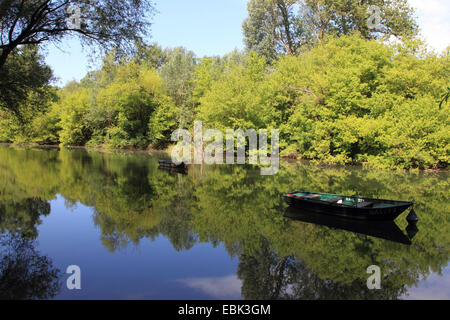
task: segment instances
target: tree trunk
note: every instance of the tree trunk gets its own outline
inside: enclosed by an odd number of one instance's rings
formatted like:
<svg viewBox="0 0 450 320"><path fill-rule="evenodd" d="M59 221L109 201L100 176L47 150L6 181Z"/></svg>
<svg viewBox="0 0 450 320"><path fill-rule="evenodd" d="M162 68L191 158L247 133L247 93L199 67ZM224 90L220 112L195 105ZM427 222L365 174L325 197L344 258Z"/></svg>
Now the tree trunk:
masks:
<svg viewBox="0 0 450 320"><path fill-rule="evenodd" d="M12 48L8 47L5 47L1 53L0 58L0 70L4 65L9 55L12 51Z"/></svg>

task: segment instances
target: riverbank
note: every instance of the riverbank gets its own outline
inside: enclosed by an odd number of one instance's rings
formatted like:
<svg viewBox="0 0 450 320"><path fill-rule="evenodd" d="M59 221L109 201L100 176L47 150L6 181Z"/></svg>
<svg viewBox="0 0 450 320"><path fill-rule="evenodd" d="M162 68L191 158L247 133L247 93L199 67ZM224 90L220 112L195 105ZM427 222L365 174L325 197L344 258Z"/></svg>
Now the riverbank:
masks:
<svg viewBox="0 0 450 320"><path fill-rule="evenodd" d="M448 172L448 166L444 167L430 169L416 168L406 169L401 167L389 168L377 166L368 162L335 163L313 159L308 159L302 158L300 154L289 153L288 155L280 156L280 160L286 163L311 163L323 167L343 167L347 168L354 167L360 167L369 169L411 172L422 172L433 173ZM141 153L145 153L151 155L171 155L174 146L172 145L164 149L156 149L151 147L143 148L137 148L132 146L121 148L110 148L102 146L93 147L87 146L72 146L50 145L26 144L22 143L18 144L10 143L0 143L0 146L6 146L30 148L53 149L62 149L75 150L77 149L92 150L100 152L120 152Z"/></svg>

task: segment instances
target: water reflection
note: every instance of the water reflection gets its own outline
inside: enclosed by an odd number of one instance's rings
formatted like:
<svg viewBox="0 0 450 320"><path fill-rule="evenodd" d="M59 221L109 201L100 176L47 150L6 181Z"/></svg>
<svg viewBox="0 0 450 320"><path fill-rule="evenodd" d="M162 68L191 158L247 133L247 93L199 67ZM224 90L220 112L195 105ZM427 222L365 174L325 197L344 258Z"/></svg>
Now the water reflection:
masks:
<svg viewBox="0 0 450 320"><path fill-rule="evenodd" d="M249 299L326 299L333 298L393 299L404 296L406 289L426 279L432 273L440 273L449 261L450 224L448 191L449 187L448 174L411 173L322 167L306 164L283 164L276 176L262 177L258 168L235 166L193 166L186 176L158 169L158 157L140 153L103 153L94 151L57 149L45 150L0 147L0 231L20 230L22 238L33 239L37 237L42 218L51 214L49 203L59 195L65 198L67 211L77 203L92 209L93 224L101 231L99 240L109 252L118 254L131 245L138 247L144 242L165 238L179 254L188 253L199 244L208 243L216 247L222 244L230 258L239 258L239 268L229 292L234 292L240 283L242 297ZM362 194L367 197L415 201L415 211L420 214L419 232L408 227L403 215L393 224L376 227L372 225L350 225L322 220L318 221L304 214L295 221L285 216L286 206L280 195L295 188L340 194ZM215 277L187 277L182 283L193 290L210 291L211 297L223 281ZM366 270L369 265L380 265L385 278L382 291L368 291L366 285L367 275Z"/></svg>
<svg viewBox="0 0 450 320"><path fill-rule="evenodd" d="M285 212L285 216L293 220L338 229L387 240L404 244L411 245L411 239L417 234L418 229L416 224L409 224L406 230L407 231L407 235L401 230L394 221L376 221L352 220L339 217L331 216L310 211L293 208L289 207Z"/></svg>
<svg viewBox="0 0 450 320"><path fill-rule="evenodd" d="M18 234L13 235L7 233L0 235L0 300L24 300L47 299L55 297L58 293L61 287L60 278L60 271L53 266L51 259L40 254L34 241L24 238Z"/></svg>
<svg viewBox="0 0 450 320"><path fill-rule="evenodd" d="M216 299L238 299L241 295L242 281L235 276L237 275L230 275L225 277L213 278L206 277L202 278L190 278L179 280L179 282L189 287L203 292L209 296Z"/></svg>
<svg viewBox="0 0 450 320"><path fill-rule="evenodd" d="M296 259L295 256L288 256L282 257L278 256L271 250L267 241L263 239L261 249L252 256L246 255L242 256L238 271L239 278L243 281L242 288L242 294L246 299L257 300L277 300L281 299L286 300L334 300L377 299L390 300L397 299L406 292L406 285L395 285L391 281L390 276L386 276L383 280L383 286L381 290L368 290L366 280L356 278L348 282L342 282L322 277L308 267L305 261Z"/></svg>
<svg viewBox="0 0 450 320"><path fill-rule="evenodd" d="M17 199L8 199L0 202L0 233L7 231L12 231L20 233L20 235L26 239L34 239L38 236L37 227L41 222L40 218L50 215L50 206L47 201L43 201L39 198L19 198Z"/></svg>

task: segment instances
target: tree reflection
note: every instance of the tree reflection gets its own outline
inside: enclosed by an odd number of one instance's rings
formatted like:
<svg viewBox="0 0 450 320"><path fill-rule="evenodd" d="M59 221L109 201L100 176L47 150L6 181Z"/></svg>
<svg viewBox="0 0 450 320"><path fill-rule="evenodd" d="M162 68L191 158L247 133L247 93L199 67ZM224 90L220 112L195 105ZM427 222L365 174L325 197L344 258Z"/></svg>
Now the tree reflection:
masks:
<svg viewBox="0 0 450 320"><path fill-rule="evenodd" d="M2 233L6 231L13 232L18 232L23 237L27 239L34 239L38 237L37 227L41 222L40 217L50 215L50 205L49 203L38 198L27 198L19 201L15 200L0 201L0 232Z"/></svg>
<svg viewBox="0 0 450 320"><path fill-rule="evenodd" d="M377 299L390 300L394 300L406 293L406 285L394 286L388 276L383 279L381 290L368 290L366 279L355 278L351 283L342 283L334 281L330 279L323 279L308 268L304 261L298 260L292 256L278 257L270 248L267 241L263 238L261 251L255 252L253 256L247 255L242 255L238 269L238 276L242 281L242 294L245 299L254 300L359 300Z"/></svg>
<svg viewBox="0 0 450 320"><path fill-rule="evenodd" d="M43 150L0 148L0 231L20 231L21 237L33 240L37 235L36 227L40 222L39 217L49 214L49 201L61 194L68 203L77 203L94 208L93 221L101 231L100 241L112 252L120 250L129 244L138 244L142 241L151 241L161 236L166 237L177 251L189 250L198 242L223 245L231 257L240 257L239 277L245 282L241 292L247 299L292 299L377 298L396 299L404 290L404 285L411 286L428 277L431 272L440 273L450 260L450 252L439 250L450 246L449 174L408 173L350 168L322 167L311 164L294 164L282 163L278 175L262 177L259 169L240 166L191 166L188 175L173 175L158 169L157 158L140 153L104 153L82 150ZM348 228L338 230L329 224L319 225L302 221L295 222L284 217L286 207L281 195L294 189L303 189L340 194L362 194L367 197L414 201L416 212L420 215L419 234L416 229L407 229L409 237L414 236L411 247L373 237L369 233L357 234ZM366 267L378 264L389 275L381 292L368 292L366 286ZM407 222L403 218L397 223L402 231L406 228Z"/></svg>
<svg viewBox="0 0 450 320"><path fill-rule="evenodd" d="M54 267L51 260L47 257L42 255L36 250L34 241L26 239L17 234L13 235L8 233L0 235L0 300L25 300L48 299L55 297L58 293L61 286L59 278L60 276L60 271Z"/></svg>

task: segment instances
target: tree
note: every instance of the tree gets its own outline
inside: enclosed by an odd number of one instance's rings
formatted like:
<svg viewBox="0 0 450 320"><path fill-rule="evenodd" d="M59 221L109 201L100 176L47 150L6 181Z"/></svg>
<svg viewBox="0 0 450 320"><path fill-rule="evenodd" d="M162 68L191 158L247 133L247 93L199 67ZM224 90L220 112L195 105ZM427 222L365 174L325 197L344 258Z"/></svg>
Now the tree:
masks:
<svg viewBox="0 0 450 320"><path fill-rule="evenodd" d="M96 1L88 0L3 0L0 5L0 69L4 66L8 57L18 46L26 44L39 44L47 42L57 42L67 35L78 35L84 45L98 44L104 48L117 47L119 51L127 52L135 50L132 40L139 39L148 34L150 24L148 15L153 13L153 4L148 0L100 0Z"/></svg>
<svg viewBox="0 0 450 320"><path fill-rule="evenodd" d="M348 35L355 31L360 32L366 39L394 36L401 38L410 38L417 35L418 28L413 16L413 9L408 5L407 0L377 0L371 1L349 0L250 0L248 4L249 17L243 23L244 40L247 48L265 56L269 62L273 61L278 54L283 53L291 55L296 55L306 46L323 40L326 34L341 35Z"/></svg>
<svg viewBox="0 0 450 320"><path fill-rule="evenodd" d="M178 117L179 122L182 127L187 127L194 121L195 105L192 98L194 87L194 72L197 65L197 60L194 53L183 48L176 48L168 52L168 61L161 69L160 74L164 81L164 85L167 93L172 99L175 104L181 110Z"/></svg>
<svg viewBox="0 0 450 320"><path fill-rule="evenodd" d="M303 24L295 15L296 0L249 0L248 7L249 16L243 23L244 40L246 45L249 50L254 50L259 54L265 56L269 62L273 61L278 53L282 52L294 55L303 43L304 38L304 28Z"/></svg>
<svg viewBox="0 0 450 320"><path fill-rule="evenodd" d="M62 92L60 101L58 103L58 111L59 109L61 119L60 124L61 128L60 137L60 141L62 145L83 146L89 139L91 135L91 131L87 124L86 117L90 104L90 96L88 90L84 88L73 92L65 93L67 92Z"/></svg>
<svg viewBox="0 0 450 320"><path fill-rule="evenodd" d="M448 131L446 127L448 120L448 113L446 109L439 110L438 105L448 85L448 81L445 75L450 65L445 58L421 52L413 42L406 42L399 48L387 46L379 42L352 36L343 36L325 40L309 52L301 54L297 57L283 57L277 65L277 71L271 74L272 88L280 87L277 95L286 97L284 109L289 116L288 121L279 122L282 138L289 136L287 144L290 149L296 146L298 154L305 158L344 163L355 162L363 162L382 167L422 168L445 167L448 163Z"/></svg>
<svg viewBox="0 0 450 320"><path fill-rule="evenodd" d="M374 0L370 1L352 0L305 0L301 2L299 18L305 20L315 40L321 41L326 34L347 35L354 31L358 31L367 39L395 36L399 38L410 38L417 35L418 31L418 27L414 18L414 11L409 5L407 0Z"/></svg>
<svg viewBox="0 0 450 320"><path fill-rule="evenodd" d="M167 55L167 51L163 50L157 43L150 44L148 45L139 40L135 43L136 51L134 56L133 56L136 63L158 70L160 70L163 65L167 63L168 58Z"/></svg>
<svg viewBox="0 0 450 320"><path fill-rule="evenodd" d="M148 126L148 138L150 142L154 148L166 148L171 142L171 135L177 128L177 109L170 98L161 94L157 97L158 101L158 105L150 118Z"/></svg>
<svg viewBox="0 0 450 320"><path fill-rule="evenodd" d="M267 103L267 92L263 81L265 77L266 65L266 60L252 51L248 56L247 61L244 65L240 65L233 62L229 63L227 71L218 79L204 84L199 82L199 85L206 86L204 96L199 99L198 114L199 119L203 120L208 126L225 131L227 129L240 129L267 128L268 121L265 120L270 116L271 104Z"/></svg>
<svg viewBox="0 0 450 320"><path fill-rule="evenodd" d="M23 116L20 109L23 104L31 94L41 95L47 89L52 77L52 70L43 61L43 57L38 52L38 47L34 45L22 46L9 56L10 58L0 70L0 109L11 111L19 120L23 120Z"/></svg>

